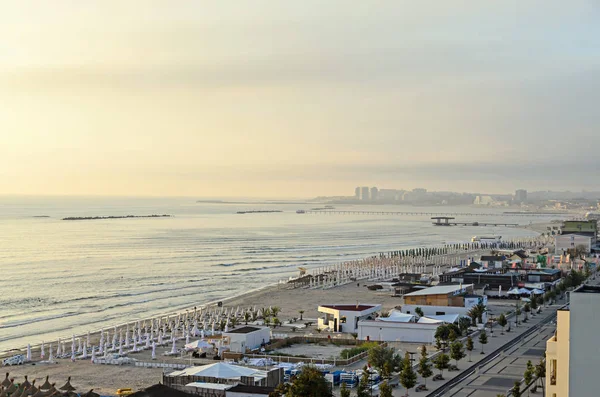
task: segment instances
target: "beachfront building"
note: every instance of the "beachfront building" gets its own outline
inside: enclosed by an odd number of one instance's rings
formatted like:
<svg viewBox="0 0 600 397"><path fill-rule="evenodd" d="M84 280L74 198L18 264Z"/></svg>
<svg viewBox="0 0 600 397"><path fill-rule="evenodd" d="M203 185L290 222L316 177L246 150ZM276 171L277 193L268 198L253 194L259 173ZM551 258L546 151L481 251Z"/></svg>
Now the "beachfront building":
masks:
<svg viewBox="0 0 600 397"><path fill-rule="evenodd" d="M426 317L450 315L468 316L468 313L472 307L480 303L487 305L487 296L483 295L473 295L474 284L457 285L449 285L435 286L410 293L403 296L404 303L401 308L402 313L409 314L415 314L417 307L421 309ZM484 313L483 323L487 322L487 314Z"/></svg>
<svg viewBox="0 0 600 397"><path fill-rule="evenodd" d="M248 350L256 350L270 341L271 332L269 327L247 326L243 326L243 327L231 330L232 331L222 333L224 339L229 340L229 348L231 352L240 353L244 353Z"/></svg>
<svg viewBox="0 0 600 397"><path fill-rule="evenodd" d="M546 342L546 395L552 397L556 396L565 397L594 396L598 395L596 377L597 369L600 365L600 355L597 348L597 331L600 327L600 317L596 315L597 308L600 304L600 287L584 285L570 293L570 308L566 310L559 310L557 320L557 330L554 336Z"/></svg>
<svg viewBox="0 0 600 397"><path fill-rule="evenodd" d="M332 304L330 305L322 305L318 307L318 312L325 315L318 318L318 328L331 330L333 332L338 332L353 333L358 331L358 323L360 320L373 319L377 318L377 313L381 311L381 304Z"/></svg>
<svg viewBox="0 0 600 397"><path fill-rule="evenodd" d="M453 323L458 321L459 315L453 315L422 317L418 318L414 315L404 313L394 308L387 317L380 317L374 320L363 320L358 322L358 338L362 340L393 341L409 343L433 343L435 340L435 333L438 327L444 323Z"/></svg>
<svg viewBox="0 0 600 397"><path fill-rule="evenodd" d="M562 254L567 252L570 250L575 250L577 247L582 246L585 248L585 253L589 254L596 243L596 239L590 235L576 234L565 234L561 235L555 235L555 254Z"/></svg>
<svg viewBox="0 0 600 397"><path fill-rule="evenodd" d="M508 264L507 257L504 255L484 255L480 257L480 262L483 268L492 269L501 269Z"/></svg>

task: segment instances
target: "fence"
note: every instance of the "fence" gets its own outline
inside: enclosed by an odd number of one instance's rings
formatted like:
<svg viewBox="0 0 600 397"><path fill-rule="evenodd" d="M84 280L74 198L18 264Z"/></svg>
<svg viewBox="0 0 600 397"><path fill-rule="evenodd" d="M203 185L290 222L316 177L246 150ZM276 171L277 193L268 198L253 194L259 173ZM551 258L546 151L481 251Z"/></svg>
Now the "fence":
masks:
<svg viewBox="0 0 600 397"><path fill-rule="evenodd" d="M132 361L128 361L116 359L105 359L102 358L94 360L94 364L107 365L133 365L137 367L156 368L184 369L189 366L179 363L168 363L154 362Z"/></svg>

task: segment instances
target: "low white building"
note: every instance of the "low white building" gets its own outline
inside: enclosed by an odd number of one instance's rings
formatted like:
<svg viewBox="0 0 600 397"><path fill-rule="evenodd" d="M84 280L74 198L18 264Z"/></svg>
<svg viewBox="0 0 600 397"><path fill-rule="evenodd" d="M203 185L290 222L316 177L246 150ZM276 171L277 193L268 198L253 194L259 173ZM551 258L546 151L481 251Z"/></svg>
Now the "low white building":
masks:
<svg viewBox="0 0 600 397"><path fill-rule="evenodd" d="M396 322L390 321L382 321L367 320L358 322L358 338L361 340L394 341L410 343L434 343L435 339L434 335L438 327L443 322L435 323Z"/></svg>
<svg viewBox="0 0 600 397"><path fill-rule="evenodd" d="M249 326L243 326L243 327L231 330L231 331L222 333L223 339L229 341L229 347L231 352L244 353L248 350L255 350L259 348L270 341L271 330L267 327Z"/></svg>
<svg viewBox="0 0 600 397"><path fill-rule="evenodd" d="M593 245L594 244L593 237L585 235L571 234L566 234L562 235L555 235L555 254L561 254L568 251L570 249L574 249L578 247L576 246L582 245L585 247L586 253L590 253Z"/></svg>
<svg viewBox="0 0 600 397"><path fill-rule="evenodd" d="M340 332L351 333L358 332L358 324L359 320L376 319L376 313L381 311L381 304L333 304L329 305L322 305L318 307L318 312L326 315L318 318L318 329L328 329L334 332Z"/></svg>
<svg viewBox="0 0 600 397"><path fill-rule="evenodd" d="M400 310L404 313L409 314L414 314L417 307L421 308L425 317L433 316L435 319L435 316L454 315L464 316L468 317L468 314L471 309L472 305L467 307L447 306L414 305L402 305ZM487 313L484 313L482 317L483 323L487 323ZM487 304L487 296L485 300Z"/></svg>

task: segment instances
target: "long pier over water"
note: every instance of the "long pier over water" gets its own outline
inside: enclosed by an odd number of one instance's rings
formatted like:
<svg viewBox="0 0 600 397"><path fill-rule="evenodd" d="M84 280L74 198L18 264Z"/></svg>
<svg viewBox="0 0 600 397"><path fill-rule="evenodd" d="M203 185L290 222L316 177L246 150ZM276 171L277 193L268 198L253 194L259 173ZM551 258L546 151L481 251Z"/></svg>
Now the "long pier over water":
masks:
<svg viewBox="0 0 600 397"><path fill-rule="evenodd" d="M385 215L408 216L497 216L517 216L530 217L553 216L565 216L569 214L564 213L518 212L491 213L455 212L419 212L415 211L411 212L403 211L376 211L354 210L306 210L298 213L307 214L345 215Z"/></svg>

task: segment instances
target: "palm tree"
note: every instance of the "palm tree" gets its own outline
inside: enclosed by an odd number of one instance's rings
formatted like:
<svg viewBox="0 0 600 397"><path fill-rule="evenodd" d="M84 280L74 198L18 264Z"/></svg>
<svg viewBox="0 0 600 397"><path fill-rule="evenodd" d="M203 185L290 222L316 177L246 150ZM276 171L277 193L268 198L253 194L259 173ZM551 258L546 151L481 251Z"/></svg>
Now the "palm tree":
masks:
<svg viewBox="0 0 600 397"><path fill-rule="evenodd" d="M278 313L282 310L280 309L282 308L275 306L271 308L271 312L273 317L277 317Z"/></svg>
<svg viewBox="0 0 600 397"><path fill-rule="evenodd" d="M247 325L249 321L251 318L251 314L247 311L245 312L243 317L246 325Z"/></svg>
<svg viewBox="0 0 600 397"><path fill-rule="evenodd" d="M305 311L303 310L299 310L298 312L300 315L300 321L304 320L303 319L303 315Z"/></svg>

